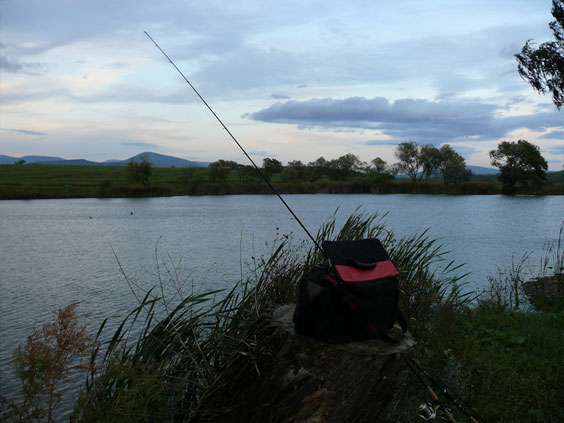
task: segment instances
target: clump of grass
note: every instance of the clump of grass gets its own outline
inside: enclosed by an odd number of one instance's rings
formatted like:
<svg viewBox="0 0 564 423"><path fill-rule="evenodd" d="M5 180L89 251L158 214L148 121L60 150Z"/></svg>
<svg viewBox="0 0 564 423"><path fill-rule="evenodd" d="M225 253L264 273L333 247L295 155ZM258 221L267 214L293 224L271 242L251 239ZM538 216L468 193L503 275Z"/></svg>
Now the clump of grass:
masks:
<svg viewBox="0 0 564 423"><path fill-rule="evenodd" d="M323 256L313 248L306 251L302 245L293 245L291 237L284 237L275 246L269 258L257 258L252 276L241 281L228 291L211 291L186 295L173 309L163 295L158 296L152 291L147 292L141 300L139 306L126 317L108 342L94 352L91 361L91 371L76 408L75 417L76 421L118 421L126 417L149 421L187 420L196 412L199 401L220 379L227 364L238 353L248 353L248 345L244 345L245 333L261 314L280 304L295 302L298 282L305 271L315 264L323 261ZM319 229L317 240L348 240L364 238L379 238L388 250L401 272L400 285L403 294L403 306L414 330L421 334L425 333L426 321L446 303L450 311L468 302L471 295L460 292L458 268L450 263L443 267L445 278L439 278L438 270L444 254L426 232L397 240L393 231L387 229L378 214L363 214L356 211L338 230L335 216ZM103 324L98 333L97 340L105 336ZM165 307L165 314L158 310Z"/></svg>
<svg viewBox="0 0 564 423"><path fill-rule="evenodd" d="M516 261L514 255L512 258L512 263L509 269L498 269L498 274L496 277L492 276L488 276L488 286L482 292L481 298L501 308L510 307L508 308L519 309L523 304L523 291L524 275L531 253L525 253Z"/></svg>
<svg viewBox="0 0 564 423"><path fill-rule="evenodd" d="M117 421L127 418L150 421L168 421L188 418L195 412L199 400L212 385L225 365L237 351L246 330L262 313L289 295L289 287L276 281L285 280L291 286L301 272L301 263L295 259L293 250L288 248L289 240L282 240L268 259L256 258L254 277L238 283L229 291L215 290L187 295L173 308L164 296L156 296L151 289L140 301L140 305L126 317L108 342L94 352L91 359L92 370L76 407L75 417L76 421ZM99 339L104 330L104 324L97 334ZM157 316L165 314L164 318L159 320ZM175 277L176 272L167 273Z"/></svg>
<svg viewBox="0 0 564 423"><path fill-rule="evenodd" d="M538 267L531 263L533 254L530 252L524 253L518 261L513 260L510 269L499 270L497 277L488 277L489 286L482 293L481 298L502 308L508 307L515 309L532 306L538 310L551 311L564 310L564 252L562 241L564 226L564 221L560 228L556 243L550 242L544 244Z"/></svg>
<svg viewBox="0 0 564 423"><path fill-rule="evenodd" d="M523 290L533 305L536 309L547 310L560 311L564 310L564 250L562 242L564 227L564 220L559 231L558 239L556 243L546 243L544 247L544 252L541 257L540 270L540 274L531 280L523 283Z"/></svg>

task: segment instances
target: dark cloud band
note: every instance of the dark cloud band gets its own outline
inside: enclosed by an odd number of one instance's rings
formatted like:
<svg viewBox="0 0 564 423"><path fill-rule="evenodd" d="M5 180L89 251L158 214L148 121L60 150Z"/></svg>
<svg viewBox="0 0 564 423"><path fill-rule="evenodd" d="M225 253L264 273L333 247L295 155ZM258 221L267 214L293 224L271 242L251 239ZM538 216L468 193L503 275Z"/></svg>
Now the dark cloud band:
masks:
<svg viewBox="0 0 564 423"><path fill-rule="evenodd" d="M301 128L321 127L337 129L342 128L353 128L378 130L395 139L408 139L436 144L449 141L498 139L514 129L523 128L539 131L562 124L562 113L557 111L542 112L528 115L504 117L497 116L502 109L494 104L472 100L449 100L431 101L420 99L402 99L391 102L382 96L369 99L362 97L351 97L346 99L312 99L305 101L297 101L277 102L269 107L243 116L258 121L289 124L294 124Z"/></svg>
<svg viewBox="0 0 564 423"><path fill-rule="evenodd" d="M4 128L0 128L1 131L3 131L15 133L23 135L31 135L40 136L47 135L47 133L36 131L30 130L16 129Z"/></svg>

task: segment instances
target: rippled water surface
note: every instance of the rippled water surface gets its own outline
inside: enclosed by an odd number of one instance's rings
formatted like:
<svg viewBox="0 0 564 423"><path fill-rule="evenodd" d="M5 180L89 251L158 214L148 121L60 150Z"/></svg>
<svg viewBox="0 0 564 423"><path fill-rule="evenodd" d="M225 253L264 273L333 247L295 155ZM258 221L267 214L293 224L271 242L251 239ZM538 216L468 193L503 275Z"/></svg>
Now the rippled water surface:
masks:
<svg viewBox="0 0 564 423"><path fill-rule="evenodd" d="M275 196L205 196L138 199L93 199L0 201L0 309L2 313L0 325L0 385L2 394L12 397L17 385L11 374L11 352L17 344L24 342L31 328L51 319L50 311L74 301L80 301L80 310L88 313L95 329L105 317L120 316L135 306L135 299L120 272L120 264L126 274L145 287L156 285L155 250L163 262L176 263L183 280L194 287L221 288L231 286L247 268L244 264L253 256L268 253L277 234L295 233L296 237L304 238L301 229ZM513 258L531 250L540 256L545 241L555 241L564 217L564 197L448 196L418 195L289 195L284 197L312 233L338 209L340 222L358 207L365 212L388 213L384 221L400 235L407 235L426 229L451 251L448 257L467 264L469 286L478 289L485 285L487 277L510 265Z"/></svg>

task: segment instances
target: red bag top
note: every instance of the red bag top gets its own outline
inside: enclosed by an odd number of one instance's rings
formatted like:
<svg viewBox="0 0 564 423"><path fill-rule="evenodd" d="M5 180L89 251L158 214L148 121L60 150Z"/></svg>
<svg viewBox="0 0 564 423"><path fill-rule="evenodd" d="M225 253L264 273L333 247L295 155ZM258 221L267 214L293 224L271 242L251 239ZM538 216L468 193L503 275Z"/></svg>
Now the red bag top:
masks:
<svg viewBox="0 0 564 423"><path fill-rule="evenodd" d="M346 282L363 282L371 280L374 280L397 276L399 273L390 259L385 261L377 262L375 267L368 269L361 269L357 267L348 265L333 265L342 280Z"/></svg>

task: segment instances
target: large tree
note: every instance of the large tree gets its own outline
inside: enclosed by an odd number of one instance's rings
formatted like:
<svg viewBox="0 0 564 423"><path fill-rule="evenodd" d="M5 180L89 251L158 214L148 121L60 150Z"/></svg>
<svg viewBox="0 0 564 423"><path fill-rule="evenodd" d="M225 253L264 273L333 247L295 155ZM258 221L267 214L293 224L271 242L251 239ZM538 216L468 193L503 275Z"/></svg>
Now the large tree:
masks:
<svg viewBox="0 0 564 423"><path fill-rule="evenodd" d="M439 150L434 145L429 144L421 147L419 153L424 175L427 180L439 167L441 160L441 154Z"/></svg>
<svg viewBox="0 0 564 423"><path fill-rule="evenodd" d="M470 179L472 172L466 168L466 163L464 158L459 154L449 145L445 144L440 149L438 169L443 179L444 185L455 184L460 182L467 181Z"/></svg>
<svg viewBox="0 0 564 423"><path fill-rule="evenodd" d="M418 146L417 143L411 141L400 143L396 148L395 155L399 161L395 166L398 173L403 173L409 176L414 184L420 181L425 176L429 176L437 169L438 163L438 151L433 145Z"/></svg>
<svg viewBox="0 0 564 423"><path fill-rule="evenodd" d="M300 181L304 180L306 167L300 160L294 160L288 162L286 166L283 169L280 175L281 180L285 182L293 182Z"/></svg>
<svg viewBox="0 0 564 423"><path fill-rule="evenodd" d="M532 40L528 40L520 53L516 55L519 73L537 92L542 93L550 92L554 103L559 110L564 103L564 4L562 0L552 0L552 14L555 20L549 24L554 36L555 40L541 44L538 48L535 48Z"/></svg>
<svg viewBox="0 0 564 423"><path fill-rule="evenodd" d="M386 161L385 161L379 157L377 157L371 161L370 165L367 169L367 173L371 179L372 183L380 183L390 181L394 179L396 172L395 167L387 165Z"/></svg>
<svg viewBox="0 0 564 423"><path fill-rule="evenodd" d="M208 173L210 181L215 182L225 182L232 170L237 170L239 166L237 162L220 159L220 160L210 163L208 167Z"/></svg>
<svg viewBox="0 0 564 423"><path fill-rule="evenodd" d="M332 179L340 180L344 180L352 176L356 173L360 171L365 167L365 163L360 160L359 157L351 153L347 154L339 157L339 158L331 160L328 164L330 175Z"/></svg>
<svg viewBox="0 0 564 423"><path fill-rule="evenodd" d="M264 176L269 180L270 180L273 175L281 172L283 167L281 162L279 160L272 158L268 158L268 157L263 159L263 164L262 168Z"/></svg>
<svg viewBox="0 0 564 423"><path fill-rule="evenodd" d="M250 165L238 164L236 169L238 174L240 182L246 182L255 178L258 174L256 170L253 166Z"/></svg>
<svg viewBox="0 0 564 423"><path fill-rule="evenodd" d="M400 161L396 164L396 168L399 173L403 173L409 176L414 183L418 182L423 177L421 158L419 154L419 149L416 143L411 141L409 142L404 142L399 144L395 152L395 156Z"/></svg>
<svg viewBox="0 0 564 423"><path fill-rule="evenodd" d="M310 182L314 182L322 177L328 170L328 163L326 159L322 156L313 162L309 162L306 168L306 179Z"/></svg>
<svg viewBox="0 0 564 423"><path fill-rule="evenodd" d="M536 187L542 187L542 181L546 179L545 172L548 168L546 160L542 156L538 147L524 140L520 140L516 142L510 142L504 141L500 143L496 149L489 152L492 165L497 167L501 170L498 178L503 185L505 192L514 192L516 183L520 183L527 188L529 183Z"/></svg>

